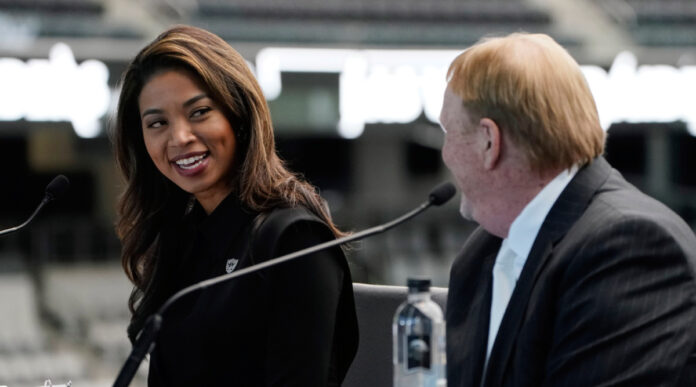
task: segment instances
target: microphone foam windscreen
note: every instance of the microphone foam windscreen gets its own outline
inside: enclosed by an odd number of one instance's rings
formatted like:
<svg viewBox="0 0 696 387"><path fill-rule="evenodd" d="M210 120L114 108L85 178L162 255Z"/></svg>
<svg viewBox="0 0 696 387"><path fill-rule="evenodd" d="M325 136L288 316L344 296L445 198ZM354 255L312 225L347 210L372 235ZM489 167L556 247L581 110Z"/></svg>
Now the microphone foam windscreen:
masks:
<svg viewBox="0 0 696 387"><path fill-rule="evenodd" d="M453 184L449 182L444 182L432 190L429 196L430 203L438 206L445 203L453 197L456 192L456 190Z"/></svg>
<svg viewBox="0 0 696 387"><path fill-rule="evenodd" d="M70 184L68 179L63 175L57 175L47 186L45 192L46 196L51 200L57 199L62 196L68 191Z"/></svg>

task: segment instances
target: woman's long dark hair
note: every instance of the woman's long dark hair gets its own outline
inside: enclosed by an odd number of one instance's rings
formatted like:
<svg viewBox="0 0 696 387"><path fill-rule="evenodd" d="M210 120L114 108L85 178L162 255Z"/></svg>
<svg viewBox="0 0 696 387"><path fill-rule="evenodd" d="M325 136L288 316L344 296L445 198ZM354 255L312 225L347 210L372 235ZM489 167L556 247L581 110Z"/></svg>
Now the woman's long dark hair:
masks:
<svg viewBox="0 0 696 387"><path fill-rule="evenodd" d="M233 190L241 203L253 211L264 212L279 207L306 206L329 226L336 237L344 234L333 224L325 203L314 187L286 169L276 153L270 112L258 83L241 55L218 36L199 28L188 26L176 26L167 30L139 52L123 75L117 113L112 133L117 163L127 185L118 202L116 231L122 243L122 265L126 274L135 286L128 303L134 320L142 320L144 312L152 313L152 305L143 310L144 304L162 289L155 274L162 248L161 244L163 231L183 218L190 195L165 178L156 168L145 148L142 131L138 101L143 86L154 74L169 69L184 69L199 79L215 101L221 105L235 132L238 146ZM142 323L130 324L138 330ZM131 337L136 333L128 329Z"/></svg>

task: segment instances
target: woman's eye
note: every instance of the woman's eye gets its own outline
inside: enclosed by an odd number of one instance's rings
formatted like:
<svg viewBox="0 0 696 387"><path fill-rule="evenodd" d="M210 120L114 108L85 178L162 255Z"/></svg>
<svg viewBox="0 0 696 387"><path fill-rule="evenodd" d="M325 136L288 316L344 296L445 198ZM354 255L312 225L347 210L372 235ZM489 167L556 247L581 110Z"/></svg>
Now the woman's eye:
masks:
<svg viewBox="0 0 696 387"><path fill-rule="evenodd" d="M148 129L149 128L153 128L153 129L162 127L164 125L164 121L158 120L160 121L154 121L147 124Z"/></svg>
<svg viewBox="0 0 696 387"><path fill-rule="evenodd" d="M211 110L211 108L207 107L203 107L205 108L199 108L193 111L192 116L193 117L198 117L202 116Z"/></svg>

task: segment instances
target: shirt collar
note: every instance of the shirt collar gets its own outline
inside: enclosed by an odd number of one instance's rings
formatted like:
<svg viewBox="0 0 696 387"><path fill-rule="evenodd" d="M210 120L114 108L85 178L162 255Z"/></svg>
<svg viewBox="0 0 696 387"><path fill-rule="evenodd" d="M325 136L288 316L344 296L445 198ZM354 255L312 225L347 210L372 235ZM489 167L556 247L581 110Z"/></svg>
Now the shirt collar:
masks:
<svg viewBox="0 0 696 387"><path fill-rule="evenodd" d="M205 215L201 206L197 203L194 211L198 211L197 225L197 229L200 236L213 245L224 244L232 237L237 235L242 229L255 215L252 211L246 210L244 205L239 200L234 192L228 195L209 215Z"/></svg>
<svg viewBox="0 0 696 387"><path fill-rule="evenodd" d="M545 219L553 205L562 192L578 171L578 167L575 166L563 171L544 187L525 207L522 211L515 219L511 225L506 239L504 239L501 249L506 248L512 249L516 255L514 267L516 278L518 278L530 252L539 231Z"/></svg>

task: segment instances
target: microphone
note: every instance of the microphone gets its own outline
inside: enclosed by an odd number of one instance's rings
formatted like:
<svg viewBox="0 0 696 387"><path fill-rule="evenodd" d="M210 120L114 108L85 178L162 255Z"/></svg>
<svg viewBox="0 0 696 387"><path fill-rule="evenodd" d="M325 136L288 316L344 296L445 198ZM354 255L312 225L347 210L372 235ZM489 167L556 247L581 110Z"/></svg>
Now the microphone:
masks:
<svg viewBox="0 0 696 387"><path fill-rule="evenodd" d="M449 182L439 184L430 192L428 200L416 208L396 219L381 225L377 226L340 238L329 241L259 263L237 271L205 280L182 289L169 298L158 310L155 314L149 317L137 339L130 354L112 387L124 387L129 385L143 359L154 347L154 342L163 320L162 316L171 305L181 298L192 293L226 281L235 278L297 258L386 231L414 217L433 205L440 206L452 198L456 191L454 186Z"/></svg>
<svg viewBox="0 0 696 387"><path fill-rule="evenodd" d="M68 179L63 175L58 175L46 186L44 197L33 213L31 215L26 221L18 226L0 231L0 235L8 234L20 230L30 223L43 207L50 202L63 196L68 191L70 184Z"/></svg>
<svg viewBox="0 0 696 387"><path fill-rule="evenodd" d="M453 197L456 192L456 190L453 184L449 182L445 182L440 184L431 191L429 195L429 204L439 206L449 201Z"/></svg>

